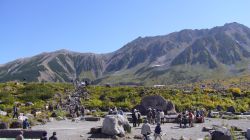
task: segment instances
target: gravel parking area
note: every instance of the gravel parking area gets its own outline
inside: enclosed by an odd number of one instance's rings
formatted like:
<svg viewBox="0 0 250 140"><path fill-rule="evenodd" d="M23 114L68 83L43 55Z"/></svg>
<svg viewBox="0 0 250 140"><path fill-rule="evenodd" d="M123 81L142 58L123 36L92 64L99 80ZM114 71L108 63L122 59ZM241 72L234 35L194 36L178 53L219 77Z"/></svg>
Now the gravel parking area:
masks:
<svg viewBox="0 0 250 140"><path fill-rule="evenodd" d="M250 120L245 119L235 120L227 120L217 119L205 118L205 123L199 124L195 124L195 126L191 128L179 128L178 124L172 123L167 123L162 125L163 135L163 139L165 140L169 140L172 138L178 138L178 139L182 136L193 140L202 139L207 135L210 133L206 132L202 132L202 129L205 125L206 127L210 127L213 125L221 125L236 126L244 130L245 132L250 126ZM39 125L32 128L34 130L41 130L39 129L45 130L48 132L48 136L51 136L52 132L56 130L59 140L87 140L92 135L88 134L88 133L92 127L95 127L103 125L102 124L103 119L100 120L102 121L94 122L83 121L75 122L70 121L72 120L54 121L50 122L44 125ZM131 138L132 140L135 135L139 135L141 130L140 127L134 127L136 128L132 128L132 133L127 136ZM154 130L155 126L156 125L151 125L152 130ZM97 138L91 138L97 140L99 139ZM129 138L124 138L127 139Z"/></svg>

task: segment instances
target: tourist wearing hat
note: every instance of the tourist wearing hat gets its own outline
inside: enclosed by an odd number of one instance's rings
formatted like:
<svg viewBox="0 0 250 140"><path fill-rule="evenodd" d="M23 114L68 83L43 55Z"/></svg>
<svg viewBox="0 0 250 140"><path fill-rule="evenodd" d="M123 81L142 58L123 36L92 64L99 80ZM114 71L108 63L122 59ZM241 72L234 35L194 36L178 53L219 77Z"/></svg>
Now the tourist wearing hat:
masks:
<svg viewBox="0 0 250 140"><path fill-rule="evenodd" d="M137 119L137 110L135 108L132 112L132 119L133 127L136 127Z"/></svg>

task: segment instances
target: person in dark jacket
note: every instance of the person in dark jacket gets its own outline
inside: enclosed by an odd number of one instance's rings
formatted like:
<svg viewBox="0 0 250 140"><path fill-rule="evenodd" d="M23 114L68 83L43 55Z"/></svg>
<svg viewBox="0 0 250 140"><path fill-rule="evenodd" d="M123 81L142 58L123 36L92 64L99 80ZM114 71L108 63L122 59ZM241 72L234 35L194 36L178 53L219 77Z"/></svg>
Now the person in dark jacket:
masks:
<svg viewBox="0 0 250 140"><path fill-rule="evenodd" d="M183 128L186 128L187 127L188 119L187 115L184 111L183 114L183 124L184 124Z"/></svg>
<svg viewBox="0 0 250 140"><path fill-rule="evenodd" d="M137 113L136 115L137 111L135 108L132 112L132 119L133 127L136 127L137 121Z"/></svg>
<svg viewBox="0 0 250 140"><path fill-rule="evenodd" d="M16 116L17 120L19 116L18 113L18 108L15 104L13 107L13 120Z"/></svg>
<svg viewBox="0 0 250 140"><path fill-rule="evenodd" d="M47 136L47 132L44 132L42 138L41 136L40 140L48 140Z"/></svg>
<svg viewBox="0 0 250 140"><path fill-rule="evenodd" d="M141 120L141 114L138 110L137 113L137 120L138 128L140 126Z"/></svg>
<svg viewBox="0 0 250 140"><path fill-rule="evenodd" d="M179 113L177 119L178 117L178 122L180 126L181 129L182 127L182 125L183 117L181 113Z"/></svg>
<svg viewBox="0 0 250 140"><path fill-rule="evenodd" d="M23 129L27 129L30 128L30 123L29 125L28 119L25 119L23 122Z"/></svg>
<svg viewBox="0 0 250 140"><path fill-rule="evenodd" d="M153 122L151 123L155 124L156 122L156 113L157 113L156 109L153 109L152 114L152 118Z"/></svg>
<svg viewBox="0 0 250 140"><path fill-rule="evenodd" d="M53 135L48 139L51 140L58 140L58 138L56 136L56 132L53 132Z"/></svg>
<svg viewBox="0 0 250 140"><path fill-rule="evenodd" d="M161 128L160 123L157 123L157 127L156 125L155 129L154 133L155 132L154 136L155 140L159 137L160 140L162 140L161 133L162 132Z"/></svg>

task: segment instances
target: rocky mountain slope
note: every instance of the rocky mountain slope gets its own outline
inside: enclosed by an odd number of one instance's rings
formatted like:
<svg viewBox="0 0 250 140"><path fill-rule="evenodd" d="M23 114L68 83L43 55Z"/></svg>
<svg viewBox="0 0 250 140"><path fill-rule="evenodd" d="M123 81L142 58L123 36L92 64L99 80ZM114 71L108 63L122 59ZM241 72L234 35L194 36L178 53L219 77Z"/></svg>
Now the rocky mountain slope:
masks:
<svg viewBox="0 0 250 140"><path fill-rule="evenodd" d="M80 53L64 50L48 53L43 53L33 57L24 59L20 59L6 64L0 67L0 81L19 80L24 79L28 81L55 81L68 82L74 79L89 79L97 83L130 83L153 84L165 84L191 82L212 78L219 78L242 75L249 72L250 64L250 29L242 24L236 23L230 23L223 26L215 27L211 29L191 30L184 30L161 36L138 38L127 44L117 51L107 54L100 54Z"/></svg>

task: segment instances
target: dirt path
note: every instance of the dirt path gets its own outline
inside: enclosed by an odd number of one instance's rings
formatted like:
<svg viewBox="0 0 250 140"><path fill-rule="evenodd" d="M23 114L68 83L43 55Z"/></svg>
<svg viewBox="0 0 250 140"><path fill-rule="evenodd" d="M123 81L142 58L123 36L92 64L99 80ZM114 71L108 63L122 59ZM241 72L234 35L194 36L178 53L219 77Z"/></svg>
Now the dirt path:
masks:
<svg viewBox="0 0 250 140"><path fill-rule="evenodd" d="M206 119L205 123L201 124L195 124L195 127L191 128L180 128L179 129L178 124L169 123L162 125L163 135L164 133L163 139L165 140L169 140L172 138L179 138L183 136L189 139L195 140L204 138L208 133L209 132L203 132L201 131L204 126L220 125L225 124L223 125L236 126L240 128L242 128L245 132L250 126L250 120L243 119L239 120L228 120L216 119L212 119L208 118L210 119ZM42 129L47 131L48 132L48 136L51 136L52 132L55 131L57 132L59 140L86 140L92 135L88 134L88 133L92 127L101 126L102 124L102 120L97 122L89 122L85 121L73 122L70 120L65 120L63 121L56 121L50 122L45 125L34 126L32 129L35 130ZM129 136L133 139L134 135L139 134L141 130L140 127L135 127L137 128L132 128L132 132ZM153 131L155 127L153 124L151 127ZM99 139L94 139L97 140Z"/></svg>

